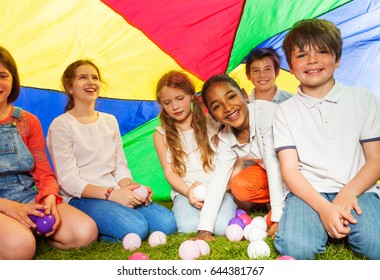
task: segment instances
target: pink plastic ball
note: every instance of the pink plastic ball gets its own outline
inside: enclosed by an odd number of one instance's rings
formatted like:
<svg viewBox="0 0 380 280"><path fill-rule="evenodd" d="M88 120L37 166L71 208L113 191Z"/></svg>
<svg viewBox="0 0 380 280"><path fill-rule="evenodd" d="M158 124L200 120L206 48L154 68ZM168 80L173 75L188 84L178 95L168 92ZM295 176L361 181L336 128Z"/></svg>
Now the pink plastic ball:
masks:
<svg viewBox="0 0 380 280"><path fill-rule="evenodd" d="M150 260L149 257L145 254L141 252L137 252L133 254L129 257L129 260Z"/></svg>
<svg viewBox="0 0 380 280"><path fill-rule="evenodd" d="M166 244L167 239L166 234L160 231L156 231L152 233L151 233L149 237L148 242L150 246L150 247L154 247L159 245Z"/></svg>
<svg viewBox="0 0 380 280"><path fill-rule="evenodd" d="M202 256L204 256L210 254L210 247L206 241L202 240L195 240L195 241L197 244L200 250Z"/></svg>
<svg viewBox="0 0 380 280"><path fill-rule="evenodd" d="M226 236L229 241L234 241L234 242L242 240L244 234L243 230L240 225L236 224L232 224L228 226L226 230Z"/></svg>
<svg viewBox="0 0 380 280"><path fill-rule="evenodd" d="M187 240L183 242L182 242L179 248L179 255L180 259L185 260L193 260L199 258L201 254L200 249L196 242L192 240Z"/></svg>
<svg viewBox="0 0 380 280"><path fill-rule="evenodd" d="M280 256L276 259L279 260L297 260L293 257L288 255L282 255L284 256Z"/></svg>
<svg viewBox="0 0 380 280"><path fill-rule="evenodd" d="M129 233L124 237L122 242L123 246L126 250L128 250L132 251L138 248L140 248L142 242L140 236L135 233Z"/></svg>
<svg viewBox="0 0 380 280"><path fill-rule="evenodd" d="M238 218L242 220L244 222L244 226L246 226L251 223L252 219L248 214L241 214Z"/></svg>
<svg viewBox="0 0 380 280"><path fill-rule="evenodd" d="M148 191L147 187L142 185L141 186L133 190L136 193L145 199L146 198L147 198L149 194Z"/></svg>

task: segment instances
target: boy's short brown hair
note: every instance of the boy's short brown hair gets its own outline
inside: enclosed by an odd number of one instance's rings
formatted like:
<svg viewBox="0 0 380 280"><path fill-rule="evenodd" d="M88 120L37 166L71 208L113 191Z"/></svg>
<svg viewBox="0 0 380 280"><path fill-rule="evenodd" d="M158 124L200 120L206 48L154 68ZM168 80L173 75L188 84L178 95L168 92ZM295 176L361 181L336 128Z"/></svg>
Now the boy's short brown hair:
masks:
<svg viewBox="0 0 380 280"><path fill-rule="evenodd" d="M312 48L326 49L333 53L336 57L336 63L341 59L343 41L342 41L340 29L330 21L323 19L317 19L306 19L296 22L287 34L283 42L283 47L284 51L289 67L291 67L291 53L296 45L300 50L304 50L305 46Z"/></svg>

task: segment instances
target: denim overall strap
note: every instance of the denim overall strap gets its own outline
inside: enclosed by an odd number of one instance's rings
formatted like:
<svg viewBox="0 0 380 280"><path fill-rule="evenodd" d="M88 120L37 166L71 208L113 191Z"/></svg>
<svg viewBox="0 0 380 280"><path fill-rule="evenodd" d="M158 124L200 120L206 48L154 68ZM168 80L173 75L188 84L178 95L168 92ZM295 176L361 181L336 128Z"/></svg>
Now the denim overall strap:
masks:
<svg viewBox="0 0 380 280"><path fill-rule="evenodd" d="M34 185L34 180L30 173L30 172L34 167L34 160L32 155L22 139L18 131L17 126L20 120L22 109L15 106L12 116L12 122L0 125L0 197L19 202L27 203L34 199L36 192L33 187Z"/></svg>

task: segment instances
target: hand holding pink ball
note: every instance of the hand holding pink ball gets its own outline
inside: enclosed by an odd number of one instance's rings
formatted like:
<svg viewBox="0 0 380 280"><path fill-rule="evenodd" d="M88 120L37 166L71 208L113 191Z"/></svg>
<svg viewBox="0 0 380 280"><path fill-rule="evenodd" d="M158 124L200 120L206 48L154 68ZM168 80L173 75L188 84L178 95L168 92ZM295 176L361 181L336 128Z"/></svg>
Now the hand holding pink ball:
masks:
<svg viewBox="0 0 380 280"><path fill-rule="evenodd" d="M145 199L147 198L149 194L148 190L146 186L140 185L139 187L133 190L136 193Z"/></svg>

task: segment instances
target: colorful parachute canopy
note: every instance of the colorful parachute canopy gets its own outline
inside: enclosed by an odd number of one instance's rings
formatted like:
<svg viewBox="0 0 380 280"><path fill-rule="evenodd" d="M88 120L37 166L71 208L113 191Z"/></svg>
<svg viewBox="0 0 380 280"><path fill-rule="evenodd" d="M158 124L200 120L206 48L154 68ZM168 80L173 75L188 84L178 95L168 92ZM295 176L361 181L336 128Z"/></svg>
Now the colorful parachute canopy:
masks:
<svg viewBox="0 0 380 280"><path fill-rule="evenodd" d="M380 0L319 0L217 0L160 0L156 1L142 0L138 1L126 0L35 0L31 1L19 0L8 1L0 0L1 5L0 14L0 44L8 49L16 59L21 77L22 91L16 104L40 117L45 133L52 120L62 112L67 98L61 93L60 78L63 71L68 64L78 59L92 59L99 67L105 82L97 105L98 110L114 114L118 119L128 162L135 180L153 188L156 200L168 200L170 188L164 177L153 146L152 133L159 123L157 117L159 109L155 101L155 84L162 74L173 69L185 71L194 82L198 91L206 79L217 73L229 73L249 92L253 88L244 73L244 59L255 47L272 46L283 56L281 45L287 30L299 19L318 17L329 19L341 29L344 41L343 54L340 67L336 73L336 78L344 83L370 88L380 100ZM294 77L287 72L288 67L283 57L281 73L276 82L280 87L294 93L298 84Z"/></svg>

